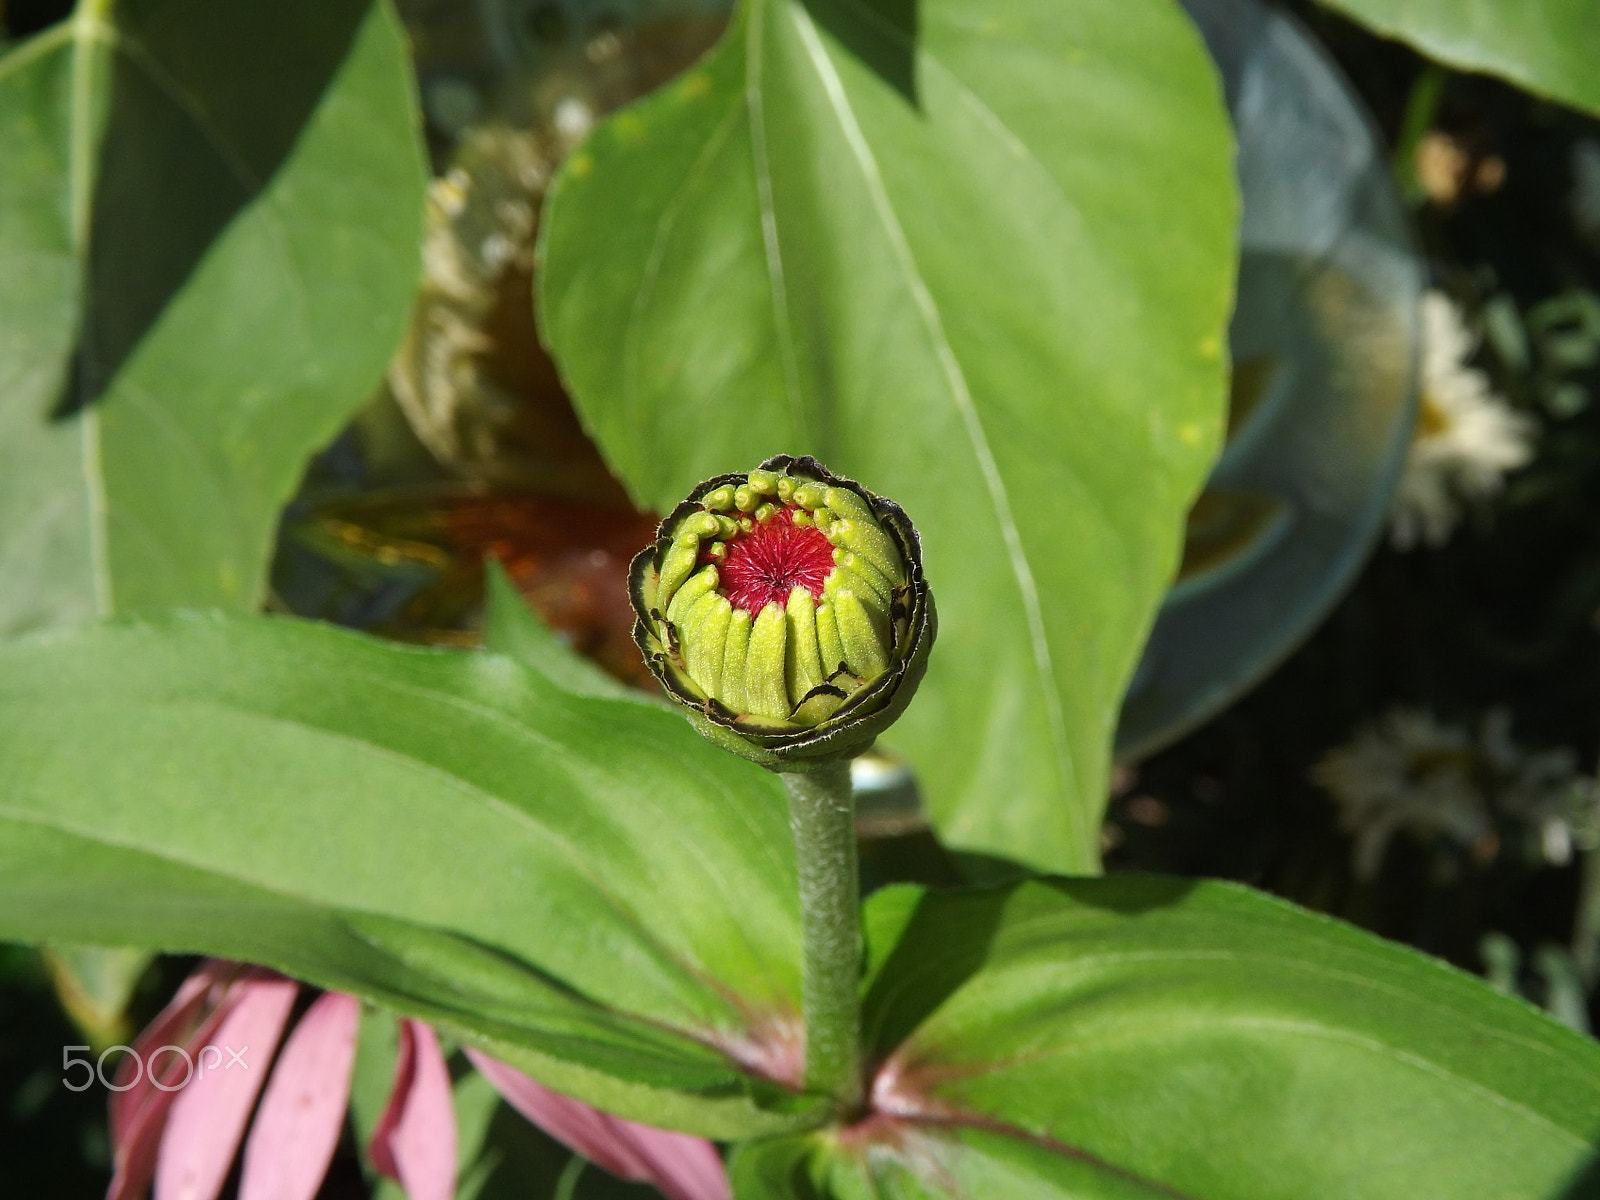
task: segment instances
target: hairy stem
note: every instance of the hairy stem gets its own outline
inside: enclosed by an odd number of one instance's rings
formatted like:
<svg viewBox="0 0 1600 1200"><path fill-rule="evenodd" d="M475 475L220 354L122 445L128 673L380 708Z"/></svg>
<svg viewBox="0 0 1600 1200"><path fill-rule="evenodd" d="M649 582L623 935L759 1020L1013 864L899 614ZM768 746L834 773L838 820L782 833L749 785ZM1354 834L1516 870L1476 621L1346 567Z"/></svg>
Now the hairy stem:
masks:
<svg viewBox="0 0 1600 1200"><path fill-rule="evenodd" d="M806 1033L805 1086L831 1095L847 1110L858 1107L862 1099L859 987L861 956L857 851L854 823L854 800L847 762L812 773L783 773L798 866L803 948L802 1008Z"/></svg>

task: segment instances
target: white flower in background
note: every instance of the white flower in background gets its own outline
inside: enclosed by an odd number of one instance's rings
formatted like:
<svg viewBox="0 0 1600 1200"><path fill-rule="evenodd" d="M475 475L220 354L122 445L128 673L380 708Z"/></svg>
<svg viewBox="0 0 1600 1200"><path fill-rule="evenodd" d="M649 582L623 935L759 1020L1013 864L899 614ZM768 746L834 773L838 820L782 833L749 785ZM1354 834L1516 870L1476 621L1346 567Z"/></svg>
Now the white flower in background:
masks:
<svg viewBox="0 0 1600 1200"><path fill-rule="evenodd" d="M1396 496L1391 522L1391 540L1398 549L1408 549L1421 542L1436 546L1444 543L1459 520L1464 504L1491 496L1500 490L1505 473L1525 465L1532 457L1536 426L1531 418L1514 410L1492 391L1486 374L1466 364L1476 346L1456 305L1441 292L1431 291L1424 297L1422 311L1422 374L1419 419Z"/></svg>
<svg viewBox="0 0 1600 1200"><path fill-rule="evenodd" d="M1476 739L1463 727L1443 725L1429 713L1399 707L1324 756L1311 771L1312 779L1328 791L1338 806L1341 826L1354 837L1353 868L1359 879L1374 878L1394 833L1403 830L1425 842L1441 837L1485 860L1498 852L1496 816L1524 830L1530 858L1537 863L1566 864L1575 849L1591 849L1600 843L1600 800L1593 780L1578 774L1574 752L1564 748L1534 752L1524 751L1510 739L1511 714L1501 707L1486 714Z"/></svg>
<svg viewBox="0 0 1600 1200"><path fill-rule="evenodd" d="M1394 709L1374 725L1361 729L1349 743L1328 752L1312 769L1311 778L1330 793L1338 806L1341 826L1354 837L1353 867L1358 879L1374 878L1393 835L1402 828L1425 842L1441 835L1465 847L1484 844L1494 833L1489 807L1473 777L1475 755L1469 736L1459 728L1441 725L1430 714L1410 709Z"/></svg>
<svg viewBox="0 0 1600 1200"><path fill-rule="evenodd" d="M1485 717L1481 741L1485 757L1491 765L1497 785L1496 807L1528 829L1530 857L1561 867L1571 861L1575 849L1592 850L1600 843L1600 795L1592 778L1578 774L1576 753L1565 747L1531 753L1524 752L1510 740L1510 713L1499 707Z"/></svg>

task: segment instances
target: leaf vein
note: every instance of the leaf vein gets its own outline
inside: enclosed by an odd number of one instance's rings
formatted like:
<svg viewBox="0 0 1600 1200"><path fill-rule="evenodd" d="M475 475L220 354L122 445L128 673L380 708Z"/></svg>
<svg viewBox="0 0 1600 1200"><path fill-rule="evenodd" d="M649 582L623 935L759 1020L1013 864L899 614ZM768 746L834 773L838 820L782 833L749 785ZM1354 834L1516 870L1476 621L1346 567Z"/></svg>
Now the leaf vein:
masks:
<svg viewBox="0 0 1600 1200"><path fill-rule="evenodd" d="M746 105L750 120L753 168L757 190L766 266L785 387L797 440L826 457L826 448L814 444L801 389L773 191L771 165L766 136L764 99L762 93L763 74L761 53L765 29L765 3L751 3L746 44Z"/></svg>
<svg viewBox="0 0 1600 1200"><path fill-rule="evenodd" d="M809 15L797 7L794 11L795 24L873 202L946 380L947 387L982 474L1024 609L1034 665L1044 697L1052 746L1064 786L1076 784L1075 772L1038 589L1013 512L1007 489L958 359L947 337L937 304L928 289L890 199L876 158L856 120L844 88Z"/></svg>

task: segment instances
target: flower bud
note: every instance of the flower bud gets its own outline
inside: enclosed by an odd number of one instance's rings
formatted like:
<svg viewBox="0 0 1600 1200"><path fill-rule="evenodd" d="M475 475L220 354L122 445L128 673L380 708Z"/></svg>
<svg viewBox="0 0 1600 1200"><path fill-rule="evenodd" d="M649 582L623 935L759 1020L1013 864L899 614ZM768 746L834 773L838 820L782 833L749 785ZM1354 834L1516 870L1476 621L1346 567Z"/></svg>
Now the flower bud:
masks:
<svg viewBox="0 0 1600 1200"><path fill-rule="evenodd" d="M634 634L650 670L709 739L773 769L801 771L858 754L900 714L920 680L937 627L932 598L923 576L919 536L899 506L831 473L809 457L777 456L746 475L722 475L702 483L661 523L656 541L632 561L629 590L637 617Z"/></svg>

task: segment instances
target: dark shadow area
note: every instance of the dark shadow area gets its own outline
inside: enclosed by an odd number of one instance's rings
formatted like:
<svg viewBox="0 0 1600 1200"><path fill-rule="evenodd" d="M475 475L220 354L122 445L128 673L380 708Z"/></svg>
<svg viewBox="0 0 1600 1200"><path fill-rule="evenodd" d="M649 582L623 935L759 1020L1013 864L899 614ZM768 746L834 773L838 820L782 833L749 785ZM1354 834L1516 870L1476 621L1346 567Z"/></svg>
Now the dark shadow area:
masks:
<svg viewBox="0 0 1600 1200"><path fill-rule="evenodd" d="M119 41L113 64L107 122L97 164L84 275L84 309L66 383L51 415L62 420L97 402L230 221L261 194L290 153L342 64L371 0L301 0L269 5L221 5L195 0L159 4L147 1L117 7Z"/></svg>
<svg viewBox="0 0 1600 1200"><path fill-rule="evenodd" d="M912 883L935 888L955 888L971 882L962 872L956 860L928 829L908 833L889 836L862 837L860 843L861 891L866 895L890 883Z"/></svg>
<svg viewBox="0 0 1600 1200"><path fill-rule="evenodd" d="M954 851L951 856L964 881L975 885L990 886L1017 882L1032 877L1035 873L1032 869L1006 857L976 852Z"/></svg>
<svg viewBox="0 0 1600 1200"><path fill-rule="evenodd" d="M1553 1200L1600 1200L1600 1152L1597 1152L1586 1165L1581 1168Z"/></svg>
<svg viewBox="0 0 1600 1200"><path fill-rule="evenodd" d="M80 1092L67 1085L81 1083L76 1072L70 1079L63 1069L63 1047L84 1044L91 1039L65 1015L53 990L47 969L35 948L0 943L0 1165L0 1195L58 1200L101 1200L111 1175L111 1144L107 1127L107 1104L110 1094L98 1081ZM181 981L188 976L198 960L169 955L148 970L134 993L127 1016L129 1030L140 1029L159 1011ZM107 1071L115 1071L117 1055L107 1058ZM102 1047L95 1047L88 1055L96 1059Z"/></svg>
<svg viewBox="0 0 1600 1200"><path fill-rule="evenodd" d="M5 1119L0 1120L0 1140L5 1194L79 1200L103 1196L110 1169L110 1143L106 1128L106 1092L98 1086L76 1092L63 1083L63 1046L83 1043L86 1039L65 1017L52 992L46 972L32 949L0 944L0 1101Z"/></svg>
<svg viewBox="0 0 1600 1200"><path fill-rule="evenodd" d="M916 51L919 35L918 0L813 0L805 6L811 17L857 59L895 89L915 108L920 108L916 76Z"/></svg>
<svg viewBox="0 0 1600 1200"><path fill-rule="evenodd" d="M869 1055L887 1053L898 1045L982 967L1019 884L927 892L919 898L911 916L863 1001L863 1024ZM1035 878L1027 885L1052 889L1080 905L1131 917L1182 902L1201 880L1130 872L1115 876L1077 879Z"/></svg>
<svg viewBox="0 0 1600 1200"><path fill-rule="evenodd" d="M868 1057L885 1054L898 1045L982 966L989 956L990 948L1013 891L1009 888L926 893L918 900L915 910L863 1002L863 1021Z"/></svg>
<svg viewBox="0 0 1600 1200"><path fill-rule="evenodd" d="M15 39L27 37L69 17L73 6L69 0L9 0L4 5L0 5L0 33Z"/></svg>
<svg viewBox="0 0 1600 1200"><path fill-rule="evenodd" d="M1078 904L1128 916L1134 916L1181 903L1204 880L1192 878L1130 872L1111 876L1077 879L1047 879L1039 882L1069 897Z"/></svg>

